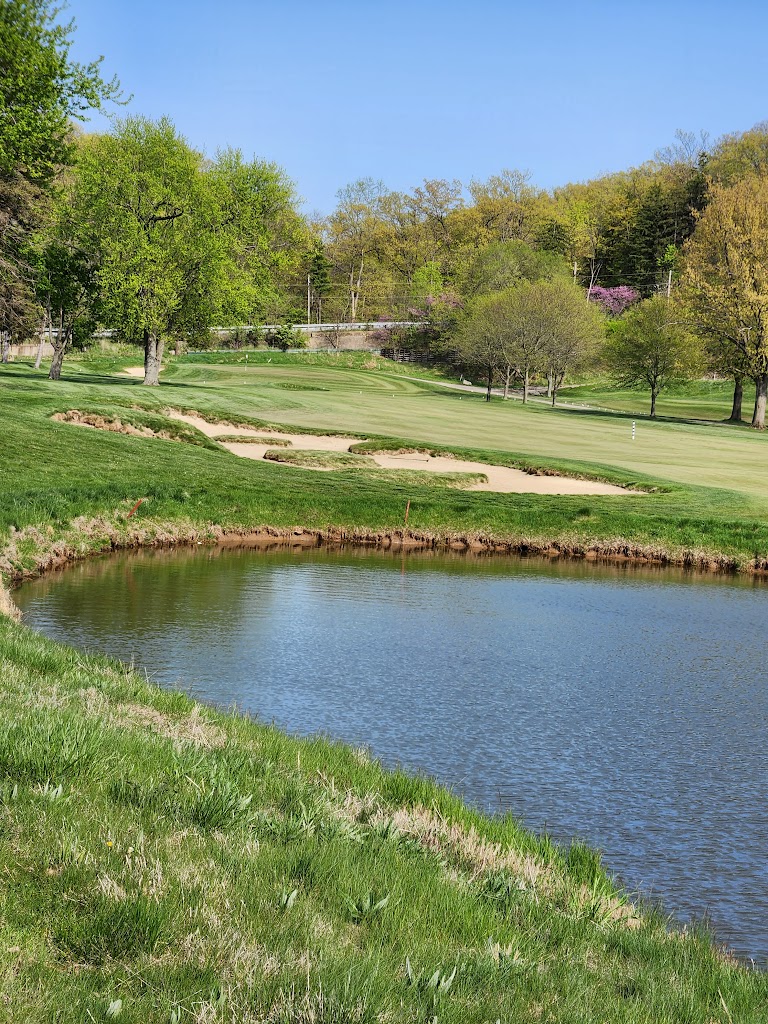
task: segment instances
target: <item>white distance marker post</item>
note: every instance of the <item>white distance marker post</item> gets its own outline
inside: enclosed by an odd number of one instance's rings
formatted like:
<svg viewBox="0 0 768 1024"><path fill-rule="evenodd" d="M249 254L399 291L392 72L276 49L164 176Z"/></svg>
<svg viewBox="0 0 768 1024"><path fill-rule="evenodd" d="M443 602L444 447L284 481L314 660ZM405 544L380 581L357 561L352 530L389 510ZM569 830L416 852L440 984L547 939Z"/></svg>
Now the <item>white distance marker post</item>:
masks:
<svg viewBox="0 0 768 1024"><path fill-rule="evenodd" d="M636 430L636 424L634 420L632 423L632 439L634 442L635 438Z"/></svg>

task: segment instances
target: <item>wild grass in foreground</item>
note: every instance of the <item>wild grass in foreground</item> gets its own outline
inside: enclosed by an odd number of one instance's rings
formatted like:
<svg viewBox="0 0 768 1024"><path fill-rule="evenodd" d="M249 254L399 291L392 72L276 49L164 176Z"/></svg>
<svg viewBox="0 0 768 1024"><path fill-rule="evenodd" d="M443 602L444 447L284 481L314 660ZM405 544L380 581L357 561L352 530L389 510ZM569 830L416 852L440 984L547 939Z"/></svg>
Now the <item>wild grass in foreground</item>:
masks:
<svg viewBox="0 0 768 1024"><path fill-rule="evenodd" d="M0 742L0 951L0 1020L68 1024L115 1019L128 1022L421 1022L448 1024L539 1021L651 1024L757 1024L768 1019L768 976L740 966L698 934L669 933L659 915L634 910L604 874L596 854L577 843L564 850L523 830L512 818L487 819L430 781L384 770L363 752L321 740L297 740L259 723L200 706L180 693L158 690L121 664L76 653L2 620L0 630L2 676Z"/></svg>

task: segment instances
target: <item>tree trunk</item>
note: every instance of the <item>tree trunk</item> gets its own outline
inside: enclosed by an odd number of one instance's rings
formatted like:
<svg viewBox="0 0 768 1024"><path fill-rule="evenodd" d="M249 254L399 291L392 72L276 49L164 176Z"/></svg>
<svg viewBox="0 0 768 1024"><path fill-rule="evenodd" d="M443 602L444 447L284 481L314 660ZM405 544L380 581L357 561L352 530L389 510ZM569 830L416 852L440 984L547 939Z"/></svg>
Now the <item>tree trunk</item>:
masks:
<svg viewBox="0 0 768 1024"><path fill-rule="evenodd" d="M38 349L36 359L34 365L34 370L39 370L42 360L45 341L45 336L46 328L49 322L48 310L46 310L46 314L41 325Z"/></svg>
<svg viewBox="0 0 768 1024"><path fill-rule="evenodd" d="M361 257L356 282L354 267L350 273L350 314L351 322L357 322L358 310L358 306L360 295L364 262L364 253Z"/></svg>
<svg viewBox="0 0 768 1024"><path fill-rule="evenodd" d="M651 402L650 417L655 419L656 411L655 413L657 393L656 389L652 388L651 391Z"/></svg>
<svg viewBox="0 0 768 1024"><path fill-rule="evenodd" d="M151 386L158 386L164 346L164 341L145 329L144 334L145 358L144 363L145 377L143 384Z"/></svg>
<svg viewBox="0 0 768 1024"><path fill-rule="evenodd" d="M489 366L488 371L487 384L486 399L487 403L491 401L492 393L493 368Z"/></svg>
<svg viewBox="0 0 768 1024"><path fill-rule="evenodd" d="M507 367L505 377L504 390L503 397L505 401L509 398L509 394L510 380L512 371L510 367Z"/></svg>
<svg viewBox="0 0 768 1024"><path fill-rule="evenodd" d="M9 363L10 351L9 353L10 345L9 331L2 331L0 334L0 363L5 364Z"/></svg>
<svg viewBox="0 0 768 1024"><path fill-rule="evenodd" d="M48 379L56 381L60 379L63 361L67 346L66 339L63 339L60 334L57 344L55 345L48 377Z"/></svg>
<svg viewBox="0 0 768 1024"><path fill-rule="evenodd" d="M528 399L529 383L529 370L527 366L524 371L523 404L526 404Z"/></svg>
<svg viewBox="0 0 768 1024"><path fill-rule="evenodd" d="M553 384L551 392L551 403L552 407L555 407L557 394L557 389Z"/></svg>
<svg viewBox="0 0 768 1024"><path fill-rule="evenodd" d="M547 398L551 398L553 390L553 375L550 371L547 376Z"/></svg>
<svg viewBox="0 0 768 1024"><path fill-rule="evenodd" d="M743 383L743 377L739 374L735 376L733 400L731 413L729 417L729 422L742 422Z"/></svg>
<svg viewBox="0 0 768 1024"><path fill-rule="evenodd" d="M65 354L69 347L72 336L72 329L70 325L65 331L64 322L64 312L62 308L59 311L59 326L55 343L51 332L51 341L53 348L53 354L48 379L53 380L60 380L63 361Z"/></svg>
<svg viewBox="0 0 768 1024"><path fill-rule="evenodd" d="M756 386L756 397L753 418L751 424L753 428L761 430L765 429L766 401L768 397L768 373L764 373L757 376L755 380Z"/></svg>

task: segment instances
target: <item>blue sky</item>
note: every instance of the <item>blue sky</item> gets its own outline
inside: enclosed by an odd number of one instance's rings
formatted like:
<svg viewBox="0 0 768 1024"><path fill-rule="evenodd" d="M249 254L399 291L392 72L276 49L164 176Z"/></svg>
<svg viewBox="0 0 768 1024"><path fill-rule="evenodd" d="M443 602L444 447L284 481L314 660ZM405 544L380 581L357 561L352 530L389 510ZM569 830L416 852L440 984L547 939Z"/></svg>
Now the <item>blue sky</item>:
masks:
<svg viewBox="0 0 768 1024"><path fill-rule="evenodd" d="M67 14L76 20L74 55L82 61L103 54L105 73L116 73L133 98L127 110L154 118L167 114L191 144L211 155L226 144L281 165L293 179L308 211L330 212L338 189L361 176L381 179L389 188L406 191L426 178L484 179L506 167L530 170L533 183L546 188L638 164L672 141L677 128L718 136L768 119L768 79L764 54L768 28L768 5L762 0L644 2L473 0L392 0L388 3L344 0L218 0L71 0ZM103 129L105 121L96 116L90 126Z"/></svg>

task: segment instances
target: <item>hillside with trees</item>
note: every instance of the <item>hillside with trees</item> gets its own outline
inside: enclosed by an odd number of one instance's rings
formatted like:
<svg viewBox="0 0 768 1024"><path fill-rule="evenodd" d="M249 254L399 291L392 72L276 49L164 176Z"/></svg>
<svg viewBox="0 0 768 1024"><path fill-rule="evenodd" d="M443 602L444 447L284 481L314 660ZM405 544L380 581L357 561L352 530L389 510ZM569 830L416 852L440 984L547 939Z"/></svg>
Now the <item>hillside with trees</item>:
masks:
<svg viewBox="0 0 768 1024"><path fill-rule="evenodd" d="M768 123L715 140L685 132L639 167L547 190L538 188L524 169L505 169L483 181L426 180L404 193L369 177L340 188L336 209L315 221L303 216L294 184L282 168L230 148L209 159L192 149L167 117L154 122L135 113L115 120L107 134L83 135L75 124L88 110L124 102L118 82L101 78L99 62L81 66L70 58L72 26L62 26L49 0L10 0L0 13L0 343L3 361L13 340L49 337L55 351L48 375L58 379L65 353L101 328L144 352L145 383L157 384L164 350L208 345L213 327L279 324L290 344L293 322L411 321L419 326L386 332L391 344L415 358L438 359L485 380L489 399L494 385L522 388L524 400L534 380L554 399L568 372L611 374L617 385L646 388L653 416L659 389L703 371L734 379L733 421L740 421L744 381L753 381L758 392L751 425L763 429L768 389L765 205L768 176Z"/></svg>

